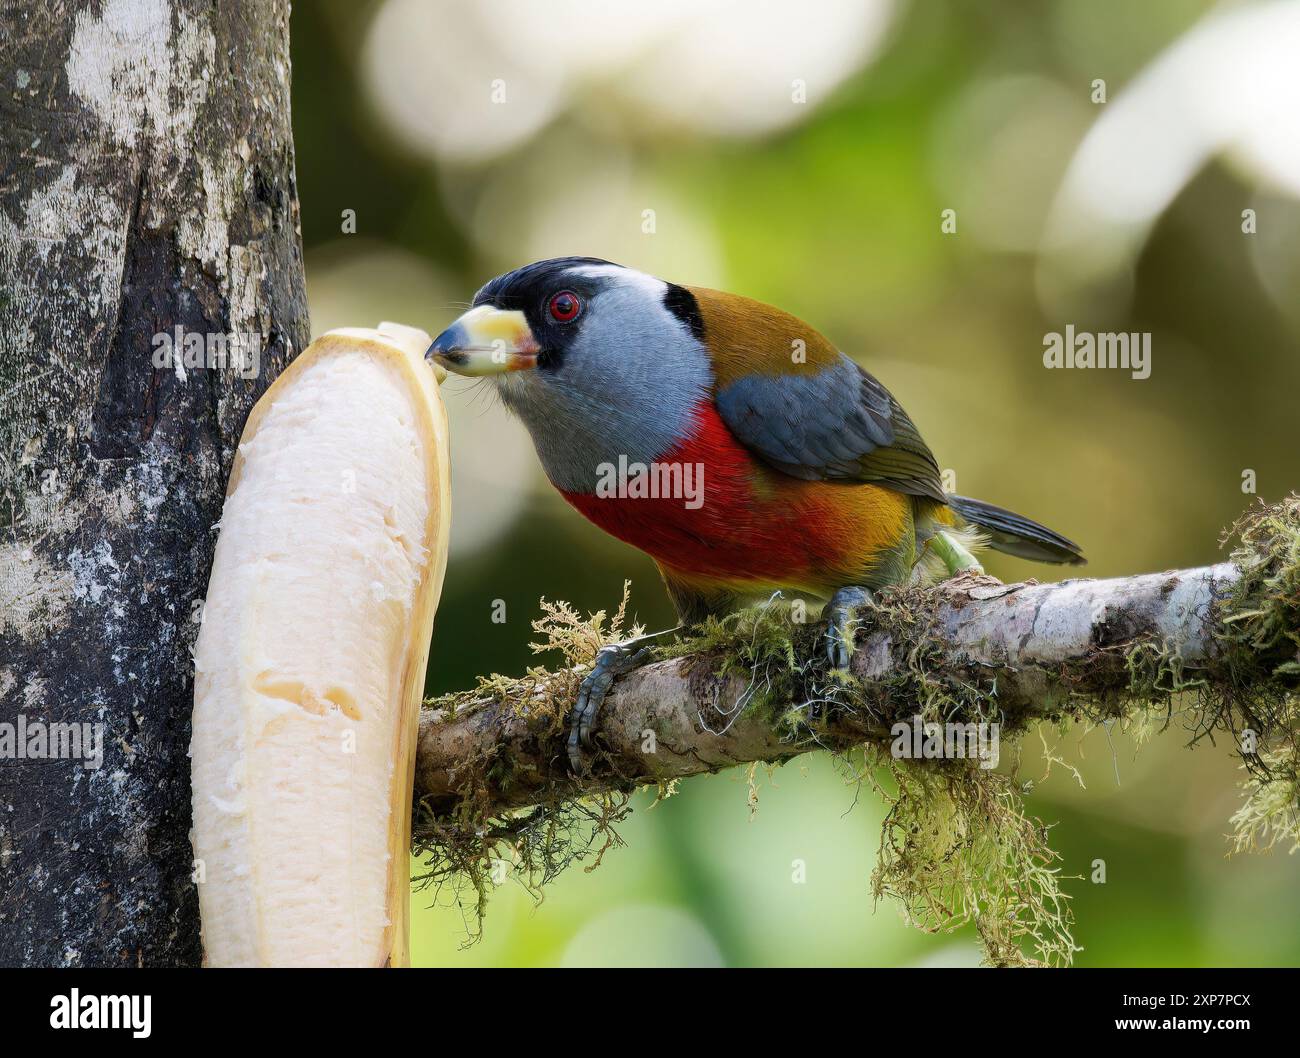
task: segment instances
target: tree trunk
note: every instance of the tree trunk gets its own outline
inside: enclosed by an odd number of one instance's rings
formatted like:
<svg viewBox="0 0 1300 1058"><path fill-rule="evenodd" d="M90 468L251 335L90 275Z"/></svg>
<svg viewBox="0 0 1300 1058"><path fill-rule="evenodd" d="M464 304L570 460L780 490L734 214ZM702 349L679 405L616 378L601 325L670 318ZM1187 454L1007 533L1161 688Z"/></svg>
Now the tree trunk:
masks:
<svg viewBox="0 0 1300 1058"><path fill-rule="evenodd" d="M257 397L308 339L290 120L287 0L242 4L188 0L46 0L0 4L0 40L4 47L0 116L0 723L25 732L0 758L0 964L178 965L201 959L190 843L189 742L194 642L230 463L246 416ZM103 762L40 756L40 724L102 725ZM176 335L204 341L204 360L159 367L160 334ZM257 333L255 371L221 355L221 335Z"/></svg>

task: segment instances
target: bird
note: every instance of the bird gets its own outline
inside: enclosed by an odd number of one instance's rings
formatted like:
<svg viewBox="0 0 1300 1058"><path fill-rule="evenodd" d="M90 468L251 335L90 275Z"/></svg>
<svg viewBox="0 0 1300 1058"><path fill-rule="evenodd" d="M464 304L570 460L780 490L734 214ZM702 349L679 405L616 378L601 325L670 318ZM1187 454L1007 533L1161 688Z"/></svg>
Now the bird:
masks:
<svg viewBox="0 0 1300 1058"><path fill-rule="evenodd" d="M573 508L606 532L648 554L657 565L682 629L780 593L824 602L826 663L846 669L853 646L853 615L882 588L940 574L983 570L972 552L983 547L1046 563L1081 564L1085 558L1076 543L1019 513L945 491L939 466L916 425L884 385L812 326L786 312L750 298L697 286L679 285L599 258L574 256L537 261L493 278L478 290L469 309L434 339L425 356L456 375L491 378L506 409L523 421L548 479ZM598 710L614 680L650 657L650 635L603 647L583 681L570 719L567 747L571 768L582 771Z"/></svg>

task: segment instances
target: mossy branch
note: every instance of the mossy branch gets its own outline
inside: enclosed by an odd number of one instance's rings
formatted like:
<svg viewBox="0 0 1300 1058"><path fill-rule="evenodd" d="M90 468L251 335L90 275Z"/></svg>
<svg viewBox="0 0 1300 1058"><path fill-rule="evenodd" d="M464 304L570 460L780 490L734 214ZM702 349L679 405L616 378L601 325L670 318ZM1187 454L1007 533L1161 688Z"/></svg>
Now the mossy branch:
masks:
<svg viewBox="0 0 1300 1058"><path fill-rule="evenodd" d="M503 850L525 868L528 885L540 884L591 845L557 854L556 834L584 824L616 842L609 825L625 811L625 793L646 785L668 792L680 778L753 762L779 763L814 749L866 755L855 777L880 787L890 804L874 891L899 897L909 918L931 930L975 920L992 962L1068 961L1073 946L1043 827L1020 812L1018 783L971 760L901 761L889 753L894 724L913 722L997 723L1004 748L1033 724L1151 720L1185 729L1193 740L1218 733L1231 737L1248 771L1248 800L1236 819L1238 848L1300 842L1297 790L1300 666L1300 497L1272 506L1259 505L1234 526L1232 560L1215 566L1116 579L1010 584L975 575L881 593L862 613L849 678L826 671L815 621L800 621L801 609L777 601L708 625L664 652L664 659L619 680L601 710L596 731L599 748L582 777L569 774L564 747L567 714L584 667L601 643L624 633L622 612L585 618L552 603L536 627L570 664L556 673L534 668L522 680L493 676L475 690L431 701L421 717L415 785L417 849L435 852L434 877L467 872L482 898L481 863ZM1037 955L1020 957L1026 939Z"/></svg>
<svg viewBox="0 0 1300 1058"><path fill-rule="evenodd" d="M654 785L750 762L780 762L814 749L844 750L866 742L890 743L890 726L919 712L919 699L952 695L942 720L987 720L995 711L1006 730L1038 720L1117 718L1163 694L1193 685L1235 693L1239 667L1226 665L1220 643L1227 616L1213 604L1230 597L1242 574L1235 564L1116 579L1010 584L968 574L929 588L892 593L865 614L851 670L860 685L817 684L814 635L797 627L756 629L759 617L706 631L698 650L652 664L618 680L602 708L595 734L602 748L581 778L569 774L564 747L564 715L582 671L541 675L462 701L438 700L421 715L415 797L439 816L454 807L482 760L499 760L503 766L487 777L492 807L500 811L582 794ZM773 632L789 637L793 660L780 675L792 694L775 704L776 676L750 649L771 650ZM815 713L816 724L794 725L784 711ZM832 707L837 694L846 707Z"/></svg>

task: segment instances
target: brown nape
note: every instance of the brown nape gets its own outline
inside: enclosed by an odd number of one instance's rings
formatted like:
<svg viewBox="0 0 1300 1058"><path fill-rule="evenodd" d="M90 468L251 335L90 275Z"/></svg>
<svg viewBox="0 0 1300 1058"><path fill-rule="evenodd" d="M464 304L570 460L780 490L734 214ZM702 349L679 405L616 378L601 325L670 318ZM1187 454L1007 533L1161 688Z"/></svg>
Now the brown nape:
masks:
<svg viewBox="0 0 1300 1058"><path fill-rule="evenodd" d="M744 297L702 287L686 287L697 302L719 389L755 371L778 374L816 373L839 362L840 352L825 336L802 320L775 307ZM802 357L791 355L801 350Z"/></svg>

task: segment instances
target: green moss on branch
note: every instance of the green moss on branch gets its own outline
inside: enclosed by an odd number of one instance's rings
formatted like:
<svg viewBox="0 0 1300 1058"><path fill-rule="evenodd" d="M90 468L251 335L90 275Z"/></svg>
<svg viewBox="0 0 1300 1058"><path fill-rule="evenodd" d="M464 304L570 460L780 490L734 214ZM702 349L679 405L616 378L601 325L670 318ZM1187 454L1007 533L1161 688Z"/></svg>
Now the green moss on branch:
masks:
<svg viewBox="0 0 1300 1058"><path fill-rule="evenodd" d="M1045 642L1041 657L1015 655L1013 646L961 639L979 612L985 621L1032 611L1028 627L1037 628L1039 612L1081 586L1000 585L986 578L960 578L935 587L912 586L881 592L859 616L858 648L850 676L828 672L819 650L819 629L798 604L778 600L707 623L660 652L674 680L687 682L698 705L693 733L749 742L757 759L781 760L818 747L838 754L888 805L872 892L896 900L908 921L930 932L974 924L991 964L1067 964L1075 950L1069 905L1045 825L1025 811L1013 766L991 771L973 759L905 760L888 753L894 724L997 724L1003 762L1018 760L1021 736L1042 723L1064 726L1115 722L1143 733L1182 727L1191 742L1226 735L1242 755L1246 800L1233 820L1237 850L1300 846L1297 689L1300 684L1300 498L1249 511L1229 532L1233 567L1133 579L1135 604L1126 609L1122 592L1069 651ZM563 604L544 604L536 649L558 651L566 664L555 672L535 667L519 680L493 675L472 692L429 702L446 723L488 721L493 729L478 728L473 751L456 762L455 798L424 802L416 816L416 848L430 856L425 881L463 886L479 916L502 863L535 894L569 862L585 861L589 870L614 843L630 790L658 781L661 797L673 789L661 762L627 752L598 754L592 774L579 780L554 765L581 674L601 645L625 634L626 594L617 614L581 617ZM1170 634L1160 600L1188 592L1186 623ZM680 774L715 769L734 760L712 759L677 766ZM663 743L684 736L656 719L647 728ZM502 807L525 797L527 807Z"/></svg>

